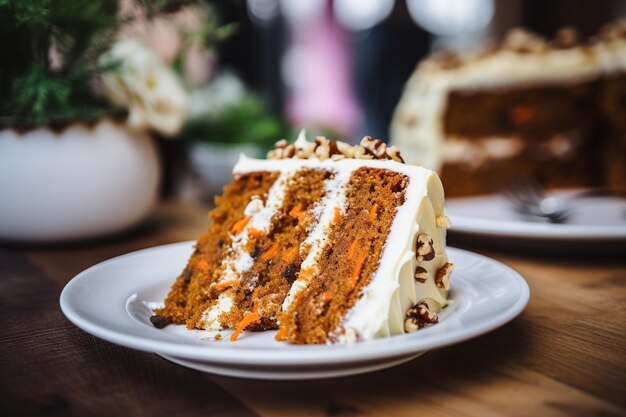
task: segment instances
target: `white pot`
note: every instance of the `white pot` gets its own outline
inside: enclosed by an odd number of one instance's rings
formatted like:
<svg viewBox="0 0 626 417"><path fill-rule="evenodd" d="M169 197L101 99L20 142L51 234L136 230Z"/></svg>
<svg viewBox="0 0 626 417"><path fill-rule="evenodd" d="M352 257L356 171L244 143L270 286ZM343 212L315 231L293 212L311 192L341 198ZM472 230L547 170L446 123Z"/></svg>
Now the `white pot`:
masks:
<svg viewBox="0 0 626 417"><path fill-rule="evenodd" d="M154 144L148 135L132 131L123 124L107 119L103 119L91 127L78 123L71 125L60 132L56 132L46 127L37 128L24 133L9 129L0 130L0 239L33 242L45 242L92 238L115 233L137 224L148 214L156 201L159 181L159 164L157 152Z"/></svg>

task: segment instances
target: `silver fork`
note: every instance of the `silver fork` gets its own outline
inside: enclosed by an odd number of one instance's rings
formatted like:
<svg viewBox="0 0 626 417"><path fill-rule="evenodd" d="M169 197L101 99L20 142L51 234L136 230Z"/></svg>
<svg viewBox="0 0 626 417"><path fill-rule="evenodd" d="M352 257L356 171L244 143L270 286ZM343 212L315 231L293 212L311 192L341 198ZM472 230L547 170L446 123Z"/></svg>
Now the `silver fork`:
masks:
<svg viewBox="0 0 626 417"><path fill-rule="evenodd" d="M618 196L625 197L623 193L601 188L595 188L583 190L563 197L558 197L546 189L535 178L526 178L524 179L510 180L503 184L500 190L501 194L511 203L513 210L525 217L537 220L544 220L555 224L567 222L571 213L575 208L574 200L584 198L595 197Z"/></svg>

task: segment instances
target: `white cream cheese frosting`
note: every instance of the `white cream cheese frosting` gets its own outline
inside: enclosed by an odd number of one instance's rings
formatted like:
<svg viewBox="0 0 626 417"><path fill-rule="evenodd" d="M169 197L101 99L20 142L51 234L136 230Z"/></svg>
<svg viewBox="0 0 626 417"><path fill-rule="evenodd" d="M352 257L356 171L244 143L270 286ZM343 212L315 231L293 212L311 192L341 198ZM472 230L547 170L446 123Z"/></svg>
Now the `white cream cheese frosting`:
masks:
<svg viewBox="0 0 626 417"><path fill-rule="evenodd" d="M398 207L377 268L368 285L362 289L362 295L331 335L332 343L347 343L404 333L407 310L421 302L425 302L434 314L447 304L448 281L439 287L435 280L437 273L448 261L445 250L446 229L449 225L444 209L444 195L441 183L436 173L427 169L390 160L357 159L349 158L338 160L303 159L289 158L278 160L265 160L249 158L242 154L233 171L234 175L260 171L279 171L281 175L292 174L304 168L329 170L335 174L325 184L326 194L313 210L319 213L319 220L313 225L305 242L311 248L301 266L302 270L315 267L318 256L329 243L327 237L334 218L335 207L344 212L346 186L353 172L362 167L366 167L389 170L403 174L409 179L405 192L404 203ZM423 233L431 238L434 251L434 259L418 261L416 251L417 239ZM307 287L307 274L302 274L294 283L283 304L283 311L287 309L300 291ZM301 148L312 145L301 136L296 145ZM425 270L419 281L415 276L418 266Z"/></svg>

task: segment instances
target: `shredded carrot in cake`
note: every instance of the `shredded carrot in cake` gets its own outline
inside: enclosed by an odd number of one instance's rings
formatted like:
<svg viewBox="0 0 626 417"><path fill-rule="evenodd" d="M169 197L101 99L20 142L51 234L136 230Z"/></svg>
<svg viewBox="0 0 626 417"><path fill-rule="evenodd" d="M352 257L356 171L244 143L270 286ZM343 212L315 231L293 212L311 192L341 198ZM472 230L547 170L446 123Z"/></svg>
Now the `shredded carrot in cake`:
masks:
<svg viewBox="0 0 626 417"><path fill-rule="evenodd" d="M286 340L287 332L287 328L285 327L280 327L277 332L275 336L275 340L278 341L282 341Z"/></svg>
<svg viewBox="0 0 626 417"><path fill-rule="evenodd" d="M241 332L247 327L260 319L259 312L255 311L245 316L239 324L235 331L231 335L229 340L233 342L237 340Z"/></svg>
<svg viewBox="0 0 626 417"><path fill-rule="evenodd" d="M352 291L355 287L362 269L366 256L366 252L362 252L357 259L354 272L353 273L348 283L348 287L349 291Z"/></svg>
<svg viewBox="0 0 626 417"><path fill-rule="evenodd" d="M378 208L378 204L374 204L371 208L369 212L368 219L369 221L373 222L376 218Z"/></svg>
<svg viewBox="0 0 626 417"><path fill-rule="evenodd" d="M341 211L339 207L335 207L334 222L337 223L341 218Z"/></svg>
<svg viewBox="0 0 626 417"><path fill-rule="evenodd" d="M250 228L248 231L248 235L253 238L259 238L263 236L263 232L261 230L253 228Z"/></svg>
<svg viewBox="0 0 626 417"><path fill-rule="evenodd" d="M216 288L219 290L234 286L238 286L240 285L240 281L238 280L231 280L227 281L216 284Z"/></svg>
<svg viewBox="0 0 626 417"><path fill-rule="evenodd" d="M312 278L313 274L314 273L312 269L308 268L309 269L301 269L298 276L298 281L303 281L305 282Z"/></svg>
<svg viewBox="0 0 626 417"><path fill-rule="evenodd" d="M324 304L327 304L332 298L332 293L331 291L327 291L323 293L323 300Z"/></svg>
<svg viewBox="0 0 626 417"><path fill-rule="evenodd" d="M354 257L358 244L359 241L358 240L354 240L352 244L350 246L348 250L347 259L350 260Z"/></svg>
<svg viewBox="0 0 626 417"><path fill-rule="evenodd" d="M261 263L272 258L276 255L279 249L279 247L278 243L274 243L271 247L264 252L259 259Z"/></svg>
<svg viewBox="0 0 626 417"><path fill-rule="evenodd" d="M209 266L208 262L204 259L200 259L197 263L197 268L200 272L205 273L207 273L209 270Z"/></svg>
<svg viewBox="0 0 626 417"><path fill-rule="evenodd" d="M532 122L536 115L536 111L533 107L525 105L518 105L512 109L511 115L515 123L522 125L527 123Z"/></svg>
<svg viewBox="0 0 626 417"><path fill-rule="evenodd" d="M294 246L294 247L285 251L281 257L281 259L285 262L290 263L295 259L299 252L299 250L298 246Z"/></svg>
<svg viewBox="0 0 626 417"><path fill-rule="evenodd" d="M231 235L232 234L237 234L241 232L246 226L249 222L250 221L250 217L244 217L244 218L238 221L234 224L230 230Z"/></svg>
<svg viewBox="0 0 626 417"><path fill-rule="evenodd" d="M303 209L302 203L298 203L297 205L293 207L289 213L290 216L294 218L298 219L298 224L302 224L304 220L305 213Z"/></svg>
<svg viewBox="0 0 626 417"><path fill-rule="evenodd" d="M299 203L293 207L290 211L289 214L291 217L298 218L298 217L302 210L302 203Z"/></svg>

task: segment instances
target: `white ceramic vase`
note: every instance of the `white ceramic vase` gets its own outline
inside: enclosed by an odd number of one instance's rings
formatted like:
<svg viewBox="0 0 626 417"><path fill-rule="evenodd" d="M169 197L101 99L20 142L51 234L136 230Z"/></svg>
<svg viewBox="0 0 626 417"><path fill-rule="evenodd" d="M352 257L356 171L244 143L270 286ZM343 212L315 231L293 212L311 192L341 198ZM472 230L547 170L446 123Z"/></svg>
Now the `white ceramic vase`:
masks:
<svg viewBox="0 0 626 417"><path fill-rule="evenodd" d="M75 123L58 132L46 127L42 127L23 132L7 128L0 130L0 240L31 242L51 242L93 238L116 233L131 227L143 220L153 207L157 199L160 169L157 151L150 135L130 130L125 124L105 118L90 126L82 123Z"/></svg>

